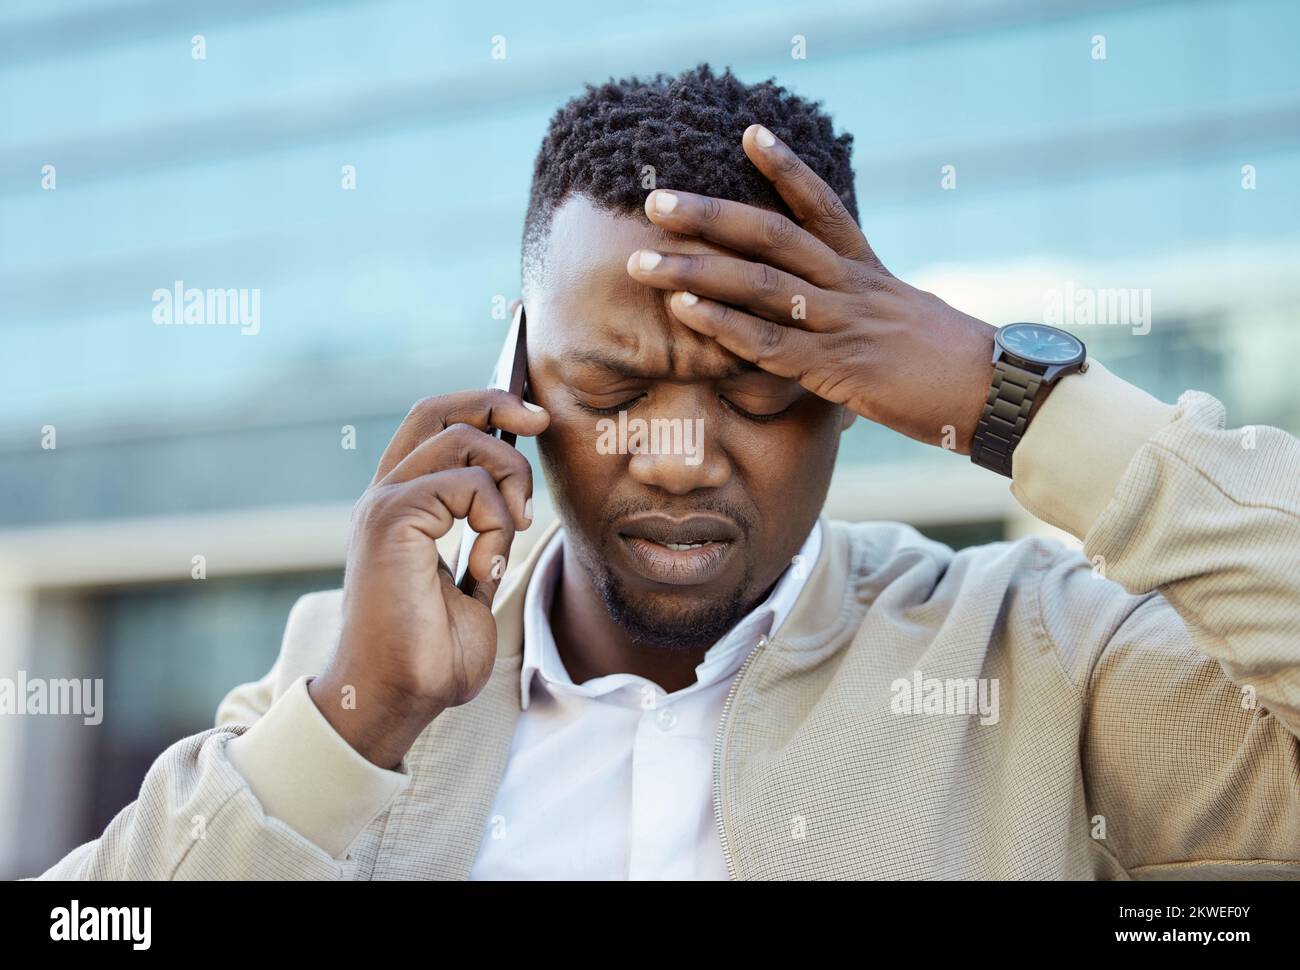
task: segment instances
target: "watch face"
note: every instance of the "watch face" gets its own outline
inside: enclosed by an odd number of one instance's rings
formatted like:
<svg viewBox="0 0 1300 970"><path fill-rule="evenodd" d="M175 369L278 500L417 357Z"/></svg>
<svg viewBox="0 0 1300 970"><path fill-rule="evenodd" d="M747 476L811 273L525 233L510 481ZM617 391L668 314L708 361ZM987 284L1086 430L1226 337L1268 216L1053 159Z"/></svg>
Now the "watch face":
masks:
<svg viewBox="0 0 1300 970"><path fill-rule="evenodd" d="M998 338L1004 349L1017 356L1032 362L1050 365L1069 363L1081 357L1084 352L1083 344L1073 336L1061 330L1045 325L1026 323L1009 325L998 332Z"/></svg>

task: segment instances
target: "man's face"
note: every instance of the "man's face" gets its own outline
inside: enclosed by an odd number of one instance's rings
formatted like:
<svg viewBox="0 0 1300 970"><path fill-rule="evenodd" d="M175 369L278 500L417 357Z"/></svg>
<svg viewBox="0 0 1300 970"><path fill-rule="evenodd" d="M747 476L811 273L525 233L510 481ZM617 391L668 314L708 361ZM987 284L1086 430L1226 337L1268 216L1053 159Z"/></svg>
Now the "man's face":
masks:
<svg viewBox="0 0 1300 970"><path fill-rule="evenodd" d="M714 641L758 603L800 549L824 502L846 412L788 380L761 371L676 321L668 310L668 294L635 282L624 267L636 249L725 252L711 243L665 233L642 216L613 215L581 195L570 197L554 214L543 279L534 281L525 296L532 398L549 410L552 422L537 445L571 547L613 616L636 640L662 645L696 646ZM620 440L636 448L637 418L644 422L643 450L654 446L657 427L659 452L620 453ZM626 412L627 435L619 437L620 411Z"/></svg>

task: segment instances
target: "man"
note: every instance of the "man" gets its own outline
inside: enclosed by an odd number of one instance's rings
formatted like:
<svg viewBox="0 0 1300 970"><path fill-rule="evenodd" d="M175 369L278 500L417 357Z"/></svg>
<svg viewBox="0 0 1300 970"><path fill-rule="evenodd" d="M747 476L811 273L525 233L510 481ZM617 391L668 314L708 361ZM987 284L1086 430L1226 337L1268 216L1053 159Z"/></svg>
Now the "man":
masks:
<svg viewBox="0 0 1300 970"><path fill-rule="evenodd" d="M171 746L149 771L137 801L47 875L90 878L1091 878L1300 875L1300 442L1274 428L1226 431L1219 402L1193 391L1167 406L1084 358L1077 340L1046 327L996 330L891 276L859 230L846 137L817 108L770 83L749 85L702 67L677 77L594 86L556 114L537 160L523 246L530 399L473 390L419 401L397 431L355 512L343 592L306 596L291 613L280 658L264 681L235 690L219 709L217 728ZM954 552L900 524L840 524L819 519L842 432L858 415L1006 474L1025 508L1084 540L1084 556L1039 538ZM533 473L521 454L485 432L490 427L535 437L561 522L497 590L514 534L532 522ZM703 449L598 447L602 419L701 427ZM478 592L460 594L434 545L461 517L480 534L469 562Z"/></svg>

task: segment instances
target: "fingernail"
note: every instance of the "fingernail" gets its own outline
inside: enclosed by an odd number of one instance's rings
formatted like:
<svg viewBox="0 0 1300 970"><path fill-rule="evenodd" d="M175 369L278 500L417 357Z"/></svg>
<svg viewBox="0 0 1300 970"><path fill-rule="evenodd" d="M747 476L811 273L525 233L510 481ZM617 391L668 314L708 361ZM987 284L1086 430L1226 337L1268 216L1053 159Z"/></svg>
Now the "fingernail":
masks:
<svg viewBox="0 0 1300 970"><path fill-rule="evenodd" d="M534 516L534 507L533 498L529 497L525 502L523 512L526 520L531 523Z"/></svg>
<svg viewBox="0 0 1300 970"><path fill-rule="evenodd" d="M541 406L532 402L527 401L523 401L524 406L531 411L536 412L541 412L545 409Z"/></svg>
<svg viewBox="0 0 1300 970"><path fill-rule="evenodd" d="M678 202L678 198L675 194L662 190L655 192L654 206L656 211L660 214L669 214L674 210Z"/></svg>
<svg viewBox="0 0 1300 970"><path fill-rule="evenodd" d="M493 556L490 577L494 581L499 580L502 576L504 572L506 563L505 557L499 554Z"/></svg>
<svg viewBox="0 0 1300 970"><path fill-rule="evenodd" d="M769 148L773 146L776 140L774 135L765 127L760 125L755 134L756 141L760 147Z"/></svg>
<svg viewBox="0 0 1300 970"><path fill-rule="evenodd" d="M638 262L639 268L643 271L651 271L660 263L662 256L657 252L650 250L640 250L638 257Z"/></svg>
<svg viewBox="0 0 1300 970"><path fill-rule="evenodd" d="M695 305L699 299L696 295L688 291L683 291L680 295L680 302L687 306Z"/></svg>

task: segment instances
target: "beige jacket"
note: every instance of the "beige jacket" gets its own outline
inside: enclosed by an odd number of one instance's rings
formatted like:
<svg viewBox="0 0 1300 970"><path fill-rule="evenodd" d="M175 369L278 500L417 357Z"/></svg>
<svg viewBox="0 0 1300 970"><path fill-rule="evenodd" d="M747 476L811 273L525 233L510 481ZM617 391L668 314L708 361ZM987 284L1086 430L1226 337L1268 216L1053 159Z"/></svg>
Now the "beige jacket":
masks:
<svg viewBox="0 0 1300 970"><path fill-rule="evenodd" d="M746 661L735 680L717 733L714 810L730 872L742 879L877 878L1077 879L1300 876L1300 442L1275 428L1223 431L1223 408L1209 396L1189 391L1176 407L1161 403L1095 365L1056 387L1016 453L1014 494L1028 510L1084 539L1084 556L1037 537L954 552L899 524L827 522L822 552L789 618ZM435 718L396 772L376 768L344 743L314 707L305 685L329 657L341 622L339 592L307 595L292 610L278 661L264 680L235 689L219 708L216 728L173 744L152 766L139 793L99 838L76 849L45 874L53 878L169 878L464 879L487 830L518 716L523 594L536 555L515 569L497 599L498 658L487 686L474 701ZM960 693L933 713L900 713L898 681L998 683L998 717L960 712Z"/></svg>

